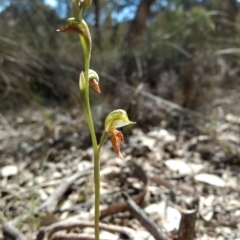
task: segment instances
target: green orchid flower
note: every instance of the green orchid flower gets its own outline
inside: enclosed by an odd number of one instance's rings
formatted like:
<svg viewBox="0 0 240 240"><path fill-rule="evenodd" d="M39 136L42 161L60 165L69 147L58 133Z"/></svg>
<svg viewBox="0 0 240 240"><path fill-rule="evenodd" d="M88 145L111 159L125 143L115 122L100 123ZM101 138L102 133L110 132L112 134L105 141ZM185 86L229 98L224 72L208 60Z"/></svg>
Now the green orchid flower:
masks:
<svg viewBox="0 0 240 240"><path fill-rule="evenodd" d="M120 109L119 109L112 112L106 117L105 122L105 132L111 135L111 142L114 150L121 159L123 160L124 158L121 153L121 146L124 142L124 137L121 131L120 131L116 129L131 124L135 124L135 122L130 121L127 114L124 110Z"/></svg>

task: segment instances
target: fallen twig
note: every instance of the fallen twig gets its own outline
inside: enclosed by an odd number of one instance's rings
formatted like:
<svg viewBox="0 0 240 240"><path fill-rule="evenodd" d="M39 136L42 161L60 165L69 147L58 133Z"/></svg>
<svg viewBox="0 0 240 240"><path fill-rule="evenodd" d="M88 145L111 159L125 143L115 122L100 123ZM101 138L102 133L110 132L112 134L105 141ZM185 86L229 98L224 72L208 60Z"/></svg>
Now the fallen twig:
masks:
<svg viewBox="0 0 240 240"><path fill-rule="evenodd" d="M71 176L61 183L59 186L51 195L38 209L38 211L41 211L47 209L51 211L53 211L55 208L57 204L64 194L70 187L78 178L84 177L92 173L92 171L93 167L81 172L77 172L77 173ZM51 208L53 209L50 209Z"/></svg>
<svg viewBox="0 0 240 240"><path fill-rule="evenodd" d="M17 229L11 224L7 223L8 224L4 224L3 229L3 235L8 238L14 240L26 240L25 236Z"/></svg>
<svg viewBox="0 0 240 240"><path fill-rule="evenodd" d="M94 222L84 221L82 220L77 217L73 217L62 221L60 221L49 226L43 227L40 230L37 236L37 240L54 239L54 238L53 234L59 231L63 230L68 231L74 228L76 228L94 227ZM127 227L123 227L107 224L100 223L99 227L103 230L116 233L123 234L127 235L130 239L140 239L138 236L137 232L132 229Z"/></svg>
<svg viewBox="0 0 240 240"><path fill-rule="evenodd" d="M71 233L66 234L62 233L55 233L52 238L52 240L95 240L95 237L92 235L81 234ZM100 240L104 240L102 239L100 238ZM103 239L106 240L108 239Z"/></svg>
<svg viewBox="0 0 240 240"><path fill-rule="evenodd" d="M178 235L178 240L192 240L194 239L195 231L196 213L198 212L194 209L192 210L185 210L182 214L179 230Z"/></svg>
<svg viewBox="0 0 240 240"><path fill-rule="evenodd" d="M127 193L123 192L122 195L128 205L129 209L132 214L142 225L142 226L146 228L156 240L168 240L168 237L164 234L162 233L158 227L146 214L131 198Z"/></svg>

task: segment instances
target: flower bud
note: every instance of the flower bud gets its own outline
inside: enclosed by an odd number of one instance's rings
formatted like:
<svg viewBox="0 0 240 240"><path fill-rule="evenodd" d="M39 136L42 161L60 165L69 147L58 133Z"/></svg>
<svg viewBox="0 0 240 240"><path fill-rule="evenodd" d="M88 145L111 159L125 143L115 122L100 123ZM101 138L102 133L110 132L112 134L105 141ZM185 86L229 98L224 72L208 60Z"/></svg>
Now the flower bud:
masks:
<svg viewBox="0 0 240 240"><path fill-rule="evenodd" d="M98 72L93 71L95 70L89 69L89 75L88 73L89 79L89 85L99 93L101 93L101 91L99 85L99 77L97 73Z"/></svg>
<svg viewBox="0 0 240 240"><path fill-rule="evenodd" d="M83 15L86 10L90 5L91 4L91 0L72 0L72 12L73 16L76 20L81 21L83 17Z"/></svg>
<svg viewBox="0 0 240 240"><path fill-rule="evenodd" d="M80 9L79 5L78 0L72 0L72 12L73 16L77 21L81 21L80 16Z"/></svg>
<svg viewBox="0 0 240 240"><path fill-rule="evenodd" d="M89 6L90 6L92 1L90 0L80 0L80 9L82 9L83 14Z"/></svg>

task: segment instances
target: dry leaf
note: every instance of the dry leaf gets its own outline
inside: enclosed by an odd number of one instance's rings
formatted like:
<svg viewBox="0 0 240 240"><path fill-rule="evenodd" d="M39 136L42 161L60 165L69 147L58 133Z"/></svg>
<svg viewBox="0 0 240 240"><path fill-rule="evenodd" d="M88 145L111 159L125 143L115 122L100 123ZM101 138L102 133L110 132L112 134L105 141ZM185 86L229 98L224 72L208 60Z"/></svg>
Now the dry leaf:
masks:
<svg viewBox="0 0 240 240"><path fill-rule="evenodd" d="M204 173L200 173L202 174L195 175L194 179L196 180L194 181L206 183L212 185L212 186L221 187L225 187L226 184L224 180L221 178L215 175Z"/></svg>

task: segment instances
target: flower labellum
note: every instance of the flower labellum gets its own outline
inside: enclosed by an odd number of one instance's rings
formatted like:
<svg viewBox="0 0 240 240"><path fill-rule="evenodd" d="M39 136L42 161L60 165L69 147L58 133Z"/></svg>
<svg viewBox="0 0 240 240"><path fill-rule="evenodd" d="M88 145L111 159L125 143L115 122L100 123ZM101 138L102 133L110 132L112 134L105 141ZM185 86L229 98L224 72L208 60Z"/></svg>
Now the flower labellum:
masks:
<svg viewBox="0 0 240 240"><path fill-rule="evenodd" d="M122 160L124 159L120 151L121 144L125 143L124 142L124 139L123 134L119 131L115 129L113 131L112 129L111 135L112 133L111 138L111 142L114 150Z"/></svg>
<svg viewBox="0 0 240 240"><path fill-rule="evenodd" d="M89 85L99 93L101 93L101 91L98 83L96 79L90 79L89 84Z"/></svg>
<svg viewBox="0 0 240 240"><path fill-rule="evenodd" d="M95 70L89 69L89 75L88 73L89 77L89 85L99 93L101 93L101 91L99 85L99 78L98 74L94 71Z"/></svg>
<svg viewBox="0 0 240 240"><path fill-rule="evenodd" d="M106 117L105 124L105 131L110 134L111 134L111 142L114 150L118 155L121 159L124 159L120 151L121 144L124 143L124 138L122 133L115 128L118 128L123 127L123 126L131 124L135 124L135 122L131 122L128 118L127 113L123 110L119 109L112 112Z"/></svg>

